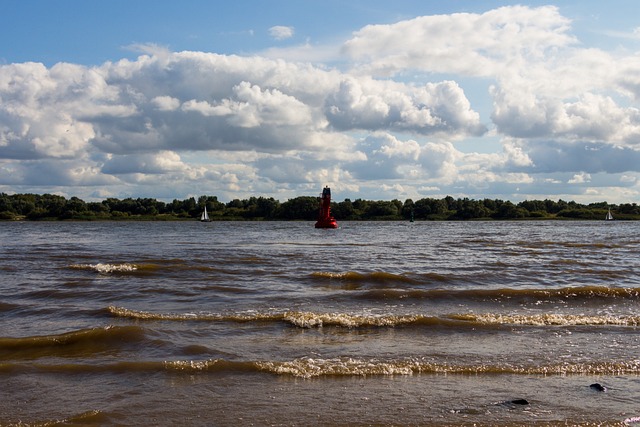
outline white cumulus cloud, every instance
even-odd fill
[[[269,33],[271,37],[277,40],[282,40],[290,38],[294,35],[294,28],[289,26],[274,26],[269,29]]]
[[[377,199],[376,191],[389,195],[395,189],[412,196],[462,194],[474,197],[548,194],[549,190],[588,197],[616,185],[626,188],[617,195],[640,194],[637,177],[640,168],[640,57],[630,49],[606,50],[585,45],[572,31],[572,21],[555,6],[507,6],[476,13],[421,16],[389,24],[366,25],[335,45],[305,45],[270,50],[246,56],[194,51],[175,52],[155,44],[133,46],[141,56],[93,66],[64,63],[48,66],[34,62],[0,65],[0,191],[48,191],[68,186],[89,194],[129,194],[137,192],[172,198],[199,191],[217,193],[222,199],[261,194],[295,196],[326,183],[361,197]],[[273,26],[268,33],[280,41],[294,36],[294,27]]]

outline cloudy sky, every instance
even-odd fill
[[[206,194],[224,201],[252,196],[273,197],[281,201],[304,195],[317,195],[326,184],[332,187],[334,199],[404,200],[446,196],[511,200],[542,199],[629,203],[640,202],[640,4],[636,0],[528,2],[459,0],[443,1],[413,0],[291,0],[189,1],[125,0],[93,1],[3,0],[0,9],[0,193],[51,193],[93,201],[109,197],[150,197],[168,201]]]

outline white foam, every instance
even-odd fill
[[[101,274],[108,274],[116,272],[130,272],[135,271],[139,268],[136,265],[128,263],[117,264],[100,263],[96,264],[75,264],[70,267],[80,269],[93,270]]]

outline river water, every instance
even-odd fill
[[[285,425],[358,426],[421,425],[436,426],[481,425],[493,426],[636,425],[640,417],[640,228],[636,222],[342,222],[336,230],[315,229],[312,222],[2,222],[0,230],[0,425],[187,425],[202,426]],[[606,391],[589,387],[598,382]]]

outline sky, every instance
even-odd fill
[[[580,202],[639,203],[640,192],[640,4],[636,0],[528,2],[460,0],[319,0],[162,1],[158,0],[3,0],[0,4],[0,193],[51,193],[95,202],[106,198],[147,197],[168,201],[209,194],[224,202],[253,196],[272,197],[282,202],[300,196],[317,196],[325,185],[331,186],[334,199],[398,200],[445,197],[518,201],[551,199]]]

